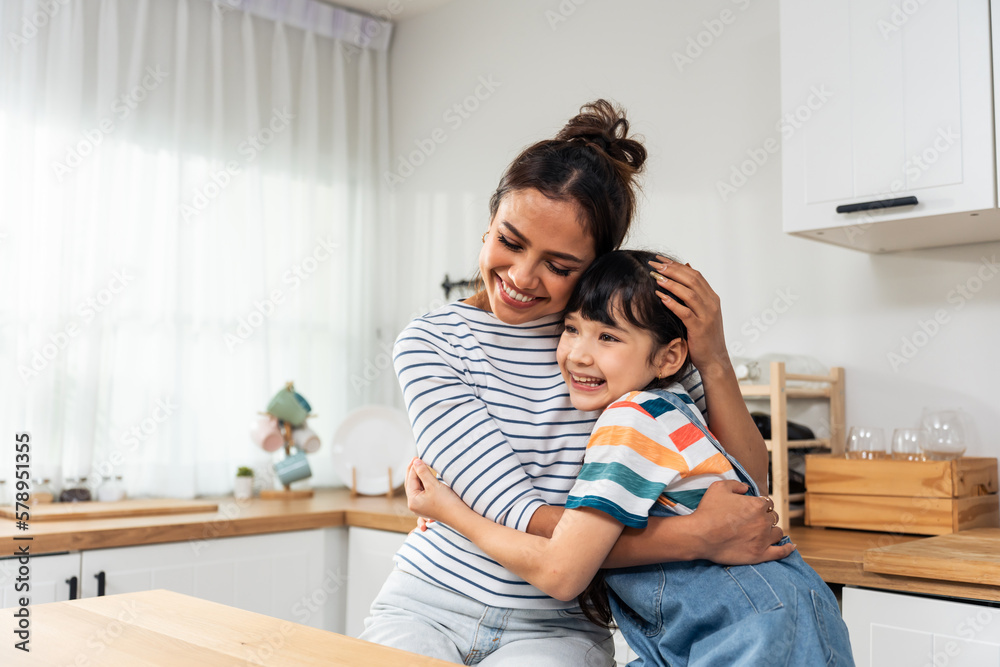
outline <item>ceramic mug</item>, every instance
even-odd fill
[[[272,416],[278,419],[289,423],[296,428],[304,424],[309,411],[303,406],[303,402],[298,399],[296,394],[286,388],[278,392],[271,400],[267,407],[267,413]]]
[[[293,430],[292,434],[294,444],[306,453],[314,453],[320,449],[320,441],[316,433],[310,428],[303,426],[303,427]]]
[[[280,482],[284,485],[288,485],[311,476],[311,470],[308,461],[304,452],[296,448],[293,453],[281,460],[275,463],[273,467]]]
[[[272,452],[279,450],[283,445],[284,441],[276,418],[269,416],[263,416],[251,424],[250,433],[251,438],[254,443],[265,451]]]

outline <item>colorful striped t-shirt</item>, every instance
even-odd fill
[[[598,419],[588,443],[583,466],[567,500],[566,508],[592,507],[607,513],[626,526],[642,528],[646,526],[650,508],[657,502],[680,516],[693,512],[707,489],[714,481],[739,479],[730,462],[690,419],[670,403],[652,392],[634,391],[608,406]],[[675,383],[667,389],[689,405],[694,405],[691,398],[680,384]]]

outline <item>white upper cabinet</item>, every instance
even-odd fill
[[[1000,213],[997,209],[997,152],[994,138],[993,85],[990,39],[990,8],[988,0],[784,0],[780,6],[781,77],[783,156],[783,226],[788,233],[870,252],[878,252],[959,244],[1000,239]]]

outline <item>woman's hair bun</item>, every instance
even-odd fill
[[[505,196],[514,191],[533,189],[553,200],[574,202],[579,208],[584,227],[593,241],[595,253],[598,257],[621,246],[635,217],[639,174],[648,156],[640,137],[631,137],[624,109],[604,99],[600,99],[582,106],[579,113],[568,121],[555,138],[537,142],[524,149],[506,169],[490,201],[490,220],[494,219]]]
[[[631,176],[641,170],[647,158],[647,151],[639,140],[628,136],[629,126],[625,110],[616,104],[604,99],[599,99],[582,106],[579,114],[570,119],[556,136],[556,140],[571,141],[575,140],[596,147],[621,165],[617,167]]]

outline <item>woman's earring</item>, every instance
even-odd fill
[[[485,232],[482,237],[482,242],[485,243],[486,238],[488,234],[488,232]]]

